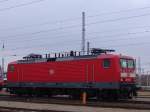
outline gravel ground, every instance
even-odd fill
[[[46,110],[54,110],[58,111],[73,112],[130,112],[128,111],[133,112],[150,112],[150,110],[139,110],[129,109],[131,110],[126,109],[110,108],[93,107],[79,106],[72,106],[68,105],[70,106],[65,105],[49,104],[45,104],[29,103],[18,102],[4,101],[0,101],[0,106],[3,107],[10,107],[15,108],[13,107],[20,108],[31,109]]]

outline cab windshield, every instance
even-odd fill
[[[122,68],[135,68],[134,60],[132,59],[120,59],[120,63]]]

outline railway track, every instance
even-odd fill
[[[92,99],[88,100],[87,104],[81,104],[83,103],[79,100],[73,100],[68,98],[60,97],[54,97],[50,98],[46,97],[19,97],[11,95],[0,95],[0,101],[22,102],[29,103],[47,104],[54,104],[75,106],[83,106],[94,107],[98,107],[115,108],[132,109],[137,109],[150,110],[150,101],[146,101],[142,100],[143,101],[133,100],[128,100],[112,101],[97,101],[96,99]],[[35,112],[38,112],[36,109]],[[44,111],[46,112],[46,110]]]
[[[30,109],[17,108],[5,107],[0,107],[0,112],[59,112],[61,111],[48,110],[44,110]],[[64,112],[66,111],[62,111],[60,112]]]

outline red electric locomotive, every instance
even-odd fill
[[[136,84],[135,80],[136,76],[135,71],[135,62],[133,58],[128,56],[118,55],[106,52],[114,51],[112,50],[108,50],[96,49],[92,49],[90,54],[82,55],[79,53],[71,51],[70,54],[55,54],[55,56],[51,57],[48,55],[44,58],[40,55],[30,55],[24,58],[24,60],[19,60],[15,62],[9,63],[8,67],[7,78],[7,87],[9,92],[15,94],[20,94],[18,95],[26,94],[49,95],[66,94],[70,95],[73,97],[79,97],[82,92],[87,92],[87,96],[92,97],[90,96],[95,96],[98,98],[131,98],[136,95]]]

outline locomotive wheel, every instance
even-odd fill
[[[72,99],[76,100],[80,99],[80,94],[72,94],[71,97],[72,95]]]
[[[98,100],[109,101],[115,101],[119,99],[118,91],[116,90],[102,90],[104,91],[100,91],[102,92],[97,96]]]

